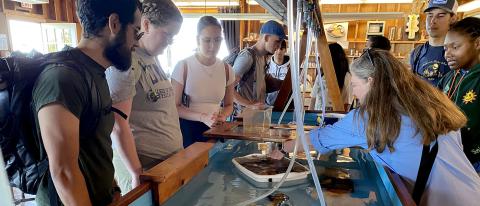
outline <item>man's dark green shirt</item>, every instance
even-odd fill
[[[78,163],[85,180],[92,205],[108,205],[112,200],[112,188],[114,169],[112,162],[112,152],[110,134],[112,130],[114,122],[114,117],[110,110],[112,102],[110,97],[108,85],[104,75],[105,69],[78,49],[71,49],[71,53],[74,58],[75,65],[79,68],[71,68],[73,65],[61,64],[48,66],[40,75],[35,84],[33,91],[33,107],[37,124],[37,131],[39,131],[38,118],[38,111],[47,104],[61,104],[80,120],[79,148],[79,152]],[[46,175],[42,180],[37,195],[46,198],[42,203],[49,204],[48,197],[48,180]],[[87,82],[90,77],[90,84]],[[91,75],[87,77],[84,75]]]

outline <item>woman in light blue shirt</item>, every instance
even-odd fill
[[[387,51],[375,50],[366,50],[362,56],[353,62],[351,66],[352,77],[351,82],[354,95],[359,98],[360,104],[359,108],[350,112],[336,124],[314,130],[310,134],[310,142],[316,149],[322,153],[335,149],[355,146],[359,146],[369,150],[373,158],[400,175],[404,178],[411,193],[417,177],[423,146],[438,143],[438,151],[421,200],[419,205],[478,205],[480,201],[480,178],[475,171],[463,152],[459,129],[466,124],[466,116],[442,93],[417,77]],[[294,146],[294,140],[284,144],[284,150],[292,151]]]

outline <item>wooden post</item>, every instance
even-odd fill
[[[72,0],[65,0],[66,2],[65,1],[66,16],[67,22],[73,23],[74,22],[74,18],[75,12],[73,9],[73,4]]]
[[[333,109],[335,111],[345,111],[344,106],[344,102],[341,95],[337,80],[333,63],[324,30],[323,21],[321,15],[320,9],[318,6],[315,13],[320,32],[317,38],[317,45],[319,52],[320,60],[322,67],[323,72],[327,83],[328,95],[332,103]]]
[[[248,21],[242,20],[240,21],[239,34],[239,48],[240,50],[244,48],[244,44],[243,41],[244,35],[246,32],[246,24],[248,24]],[[239,0],[240,12],[241,13],[246,13],[246,10],[247,4],[246,0]]]
[[[49,5],[47,4],[42,4],[42,10],[44,19],[50,19],[49,16]]]
[[[61,17],[61,12],[62,14],[61,7],[61,1],[59,0],[54,0],[54,5],[55,15],[55,19],[56,21],[60,21],[62,20]]]

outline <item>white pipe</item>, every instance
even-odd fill
[[[309,146],[307,143],[304,130],[304,124],[303,120],[304,110],[300,89],[299,78],[300,78],[299,71],[300,65],[299,61],[300,41],[300,37],[297,32],[296,41],[289,41],[289,48],[293,49],[291,66],[292,87],[293,93],[292,95],[295,106],[295,116],[298,121],[296,121],[297,126],[296,130],[298,137],[295,142],[294,153],[286,172],[279,183],[266,193],[256,198],[238,204],[236,205],[242,206],[251,204],[264,198],[271,194],[275,191],[279,189],[290,173],[296,158],[299,140],[302,141],[303,148],[307,155],[306,155],[312,177],[317,191],[317,195],[321,206],[326,206],[323,194],[312,158],[309,152]],[[293,0],[287,0],[288,26],[288,33],[293,34],[294,23],[293,20]],[[300,5],[297,14],[297,31],[300,31],[301,15],[302,13]],[[298,0],[299,4],[300,4],[302,0]],[[283,117],[283,113],[281,117]]]
[[[323,83],[323,79],[322,75],[318,75],[317,74],[317,78],[320,77],[321,79],[319,80],[320,86],[321,95],[322,107],[322,112],[320,126],[323,126],[325,118],[326,110],[325,112],[326,106],[326,99],[325,88]],[[321,74],[321,71],[319,59],[319,53],[318,46],[315,46],[315,59],[316,63],[317,71],[318,74]],[[309,30],[310,31],[311,31],[310,27]],[[317,40],[318,42],[318,39]]]
[[[283,119],[283,118],[293,99],[293,96],[290,96],[289,100],[283,110],[281,114],[277,123],[277,124],[281,124],[281,122]]]
[[[295,114],[297,118],[296,124],[297,126],[296,128],[297,134],[301,141],[306,155],[312,177],[314,181],[318,196],[321,206],[325,206],[325,200],[324,202],[323,192],[321,188],[313,161],[311,156],[309,152],[309,146],[307,143],[304,130],[303,118],[302,117],[304,108],[303,105],[300,89],[297,85],[299,85],[299,59],[297,58],[298,54],[294,56],[293,63],[291,71],[292,79],[292,85],[294,100],[295,110]],[[293,6],[293,0],[287,0],[288,20],[288,33],[293,34]],[[291,48],[294,48],[293,42],[289,41]],[[299,28],[300,24],[296,26]],[[297,18],[300,16],[297,14]],[[299,53],[299,50],[295,51]],[[299,29],[296,30],[299,31]]]
[[[268,196],[280,188],[280,187],[284,182],[290,173],[292,169],[295,162],[299,139],[298,137],[295,144],[293,156],[290,161],[289,165],[286,172],[280,181],[280,182],[275,185],[272,189],[265,193],[257,197],[237,204],[237,206],[246,206],[254,203]],[[298,68],[296,67],[298,60],[298,54],[295,55],[295,52],[292,53],[293,63],[292,68]],[[290,10],[292,10],[289,16],[289,23],[293,23],[293,9]],[[289,41],[289,44],[290,48],[295,49],[294,45],[295,46],[293,41]],[[293,25],[289,25],[289,33],[291,34],[294,32],[291,32]],[[292,87],[299,88],[299,84],[298,86],[292,85]],[[303,119],[301,119],[302,125],[302,129],[303,127]],[[298,40],[296,43],[299,44]],[[298,80],[298,76],[296,79]],[[292,8],[294,7],[289,7]]]

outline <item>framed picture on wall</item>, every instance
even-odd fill
[[[330,43],[335,42],[339,43],[344,49],[348,49],[347,33],[348,35],[348,22],[337,22],[339,23],[326,24],[325,23],[324,28],[326,35],[327,41]]]
[[[385,32],[385,21],[368,21],[367,23],[367,27],[366,38],[368,39],[369,36],[378,35],[384,36]]]

